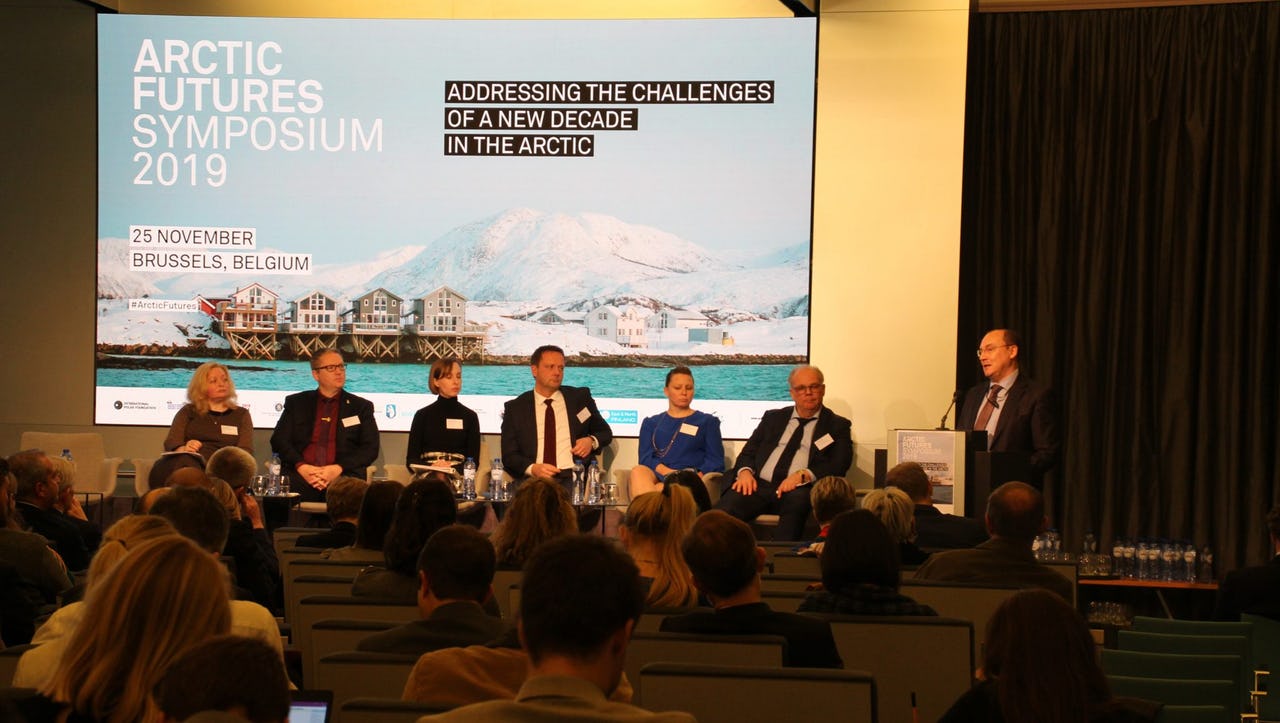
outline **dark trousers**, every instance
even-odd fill
[[[811,513],[810,485],[799,487],[778,497],[775,484],[761,481],[752,495],[742,495],[730,487],[723,492],[715,507],[749,524],[761,514],[778,514],[779,520],[774,536],[775,540],[797,541],[802,539],[805,525]]]

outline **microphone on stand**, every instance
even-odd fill
[[[950,413],[956,406],[962,398],[964,393],[963,390],[957,389],[953,394],[950,404],[942,416],[939,426],[935,429],[942,430],[948,429],[947,424],[947,419]]]

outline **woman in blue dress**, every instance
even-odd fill
[[[641,425],[638,441],[639,464],[632,469],[629,481],[631,500],[647,492],[660,490],[664,479],[683,470],[695,471],[699,478],[713,472],[724,472],[725,466],[719,418],[691,409],[694,393],[694,380],[689,367],[679,366],[667,373],[664,393],[670,403],[667,412],[646,418]],[[688,480],[690,475],[681,475]]]

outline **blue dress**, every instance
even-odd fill
[[[638,441],[639,463],[655,471],[660,463],[676,470],[691,468],[703,473],[725,471],[723,446],[719,418],[695,410],[690,416],[676,419],[665,413],[645,418],[641,424]],[[687,433],[690,428],[694,434]]]

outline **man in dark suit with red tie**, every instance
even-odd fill
[[[1030,455],[1030,476],[1025,481],[1039,489],[1043,488],[1044,475],[1058,464],[1061,452],[1056,403],[1051,390],[1020,373],[1018,356],[1020,339],[1015,331],[1007,329],[994,329],[984,336],[977,353],[986,381],[971,388],[966,395],[957,424],[961,430],[987,430],[988,448],[991,452],[1021,451]]]
[[[302,501],[323,501],[328,485],[342,475],[366,479],[368,466],[376,460],[380,449],[380,438],[371,401],[345,391],[346,367],[342,354],[335,349],[326,349],[311,360],[312,375],[318,384],[317,389],[288,395],[271,439],[272,451],[281,457],[282,472],[291,478],[291,491],[300,493]]]
[[[588,388],[562,386],[565,364],[564,352],[558,347],[547,345],[536,349],[530,359],[534,388],[505,404],[501,428],[502,459],[505,470],[516,479],[539,476],[557,479],[571,493],[571,473],[576,460],[589,460],[612,441],[612,431],[606,420],[601,416]]]
[[[794,406],[767,411],[738,455],[733,476],[726,476],[717,508],[748,523],[762,514],[778,514],[780,519],[774,537],[780,540],[800,540],[811,509],[809,496],[811,483],[824,476],[844,476],[852,462],[851,421],[824,407],[825,384],[823,374],[817,367],[805,365],[794,368],[788,379]]]

